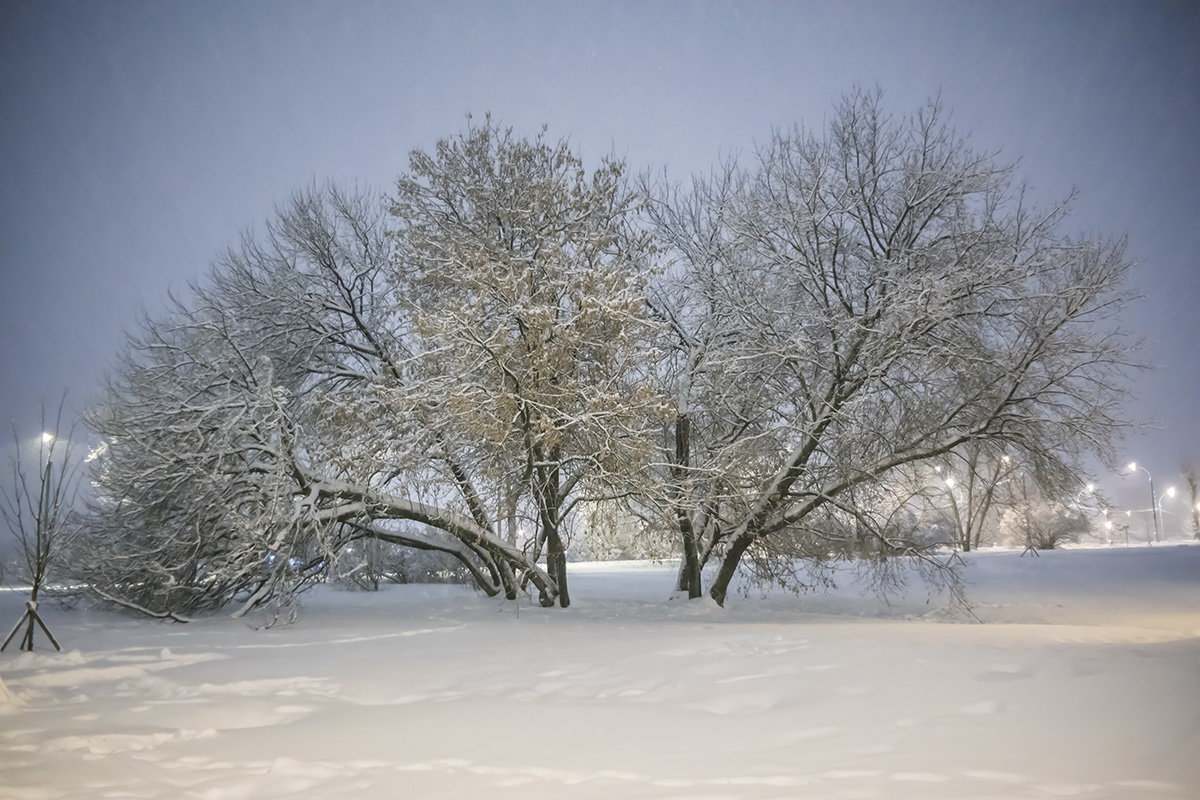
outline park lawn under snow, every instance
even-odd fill
[[[13,800],[64,798],[692,798],[1200,798],[1200,546],[1174,545],[1150,548],[1076,549],[1020,558],[1015,551],[968,555],[965,577],[978,622],[916,586],[890,607],[846,584],[829,595],[760,594],[732,597],[725,610],[706,601],[667,601],[674,567],[641,563],[574,564],[571,609],[545,609],[488,599],[463,587],[393,586],[374,594],[323,588],[307,595],[298,622],[260,630],[223,616],[178,626],[98,611],[42,609],[65,650],[55,655],[42,637],[36,653],[0,656],[0,674],[16,702],[0,702],[0,797]],[[0,617],[6,629],[20,615],[22,595],[0,591]]]

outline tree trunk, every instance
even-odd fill
[[[506,599],[511,600],[516,600],[518,596],[518,590],[517,581],[509,563],[501,560],[497,564]]]
[[[543,479],[538,489],[543,534],[547,555],[547,572],[558,588],[558,602],[561,608],[569,607],[570,602],[567,582],[566,553],[560,530],[562,521],[559,515],[560,508],[559,499],[561,476],[558,466],[551,466],[545,470]],[[556,460],[558,453],[551,454],[551,461]]]
[[[700,559],[694,538],[685,535],[684,542],[683,558],[681,562],[677,582],[676,590],[680,592],[686,591],[689,599],[695,599],[702,596],[702,585]]]
[[[517,495],[515,491],[510,489],[506,494],[505,499],[506,508],[505,511],[505,538],[508,544],[513,546],[517,546],[517,535],[518,531],[517,518]]]
[[[34,632],[35,618],[32,613],[28,613],[28,625],[26,631],[21,640],[20,650],[29,652],[33,652]],[[38,597],[41,580],[41,563],[40,559],[42,554],[39,549],[38,558],[39,558],[38,567],[32,589],[30,600],[30,610],[36,610],[38,602]],[[40,531],[39,533],[39,547],[40,545]]]
[[[685,483],[690,462],[690,418],[685,412],[677,415],[675,423],[675,461],[672,469],[674,486],[674,502],[677,520],[683,544],[683,556],[678,576],[676,590],[680,592],[687,591],[689,600],[699,598],[702,594],[702,584],[701,567],[695,532],[689,512]]]
[[[570,605],[570,600],[567,583],[566,554],[563,543],[557,530],[549,530],[547,534],[547,570],[558,587],[558,599],[560,607],[565,608]]]
[[[720,569],[710,589],[709,594],[718,605],[723,607],[729,586],[735,574],[742,557],[754,539],[754,535],[744,530],[734,538],[722,561]]]

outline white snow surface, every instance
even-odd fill
[[[553,610],[489,599],[460,586],[393,586],[374,594],[324,587],[307,595],[297,623],[258,630],[223,615],[179,626],[95,610],[40,609],[65,650],[55,654],[39,631],[36,652],[0,655],[0,797],[9,800],[73,798],[631,798],[1200,798],[1200,546],[1182,544],[1140,548],[1060,550],[1022,559],[1015,551],[969,554],[964,574],[976,619],[916,585],[888,606],[847,578],[830,594],[793,596],[779,591],[731,596],[727,606],[668,598],[675,566],[625,562],[571,565],[573,607]],[[23,594],[2,591],[0,621],[5,633],[22,612]]]

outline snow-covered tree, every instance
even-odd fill
[[[972,442],[985,441],[1035,466],[1091,448],[1104,450],[1115,419],[1129,343],[1110,325],[1127,265],[1122,243],[1068,236],[1065,204],[1041,212],[1031,207],[1011,170],[956,135],[936,100],[905,119],[887,114],[880,93],[857,91],[840,103],[824,131],[780,130],[758,151],[751,169],[730,168],[684,192],[660,191],[649,211],[675,265],[656,308],[671,322],[675,359],[670,372],[678,408],[669,483],[685,548],[701,554],[680,585],[698,594],[698,566],[709,553],[721,562],[709,594],[722,603],[739,565],[746,561],[778,574],[817,548],[830,509],[858,518],[865,530],[881,532],[879,514],[850,501],[853,491],[880,483],[907,465],[942,458]]]
[[[363,537],[415,548],[441,551],[459,560],[485,591],[515,596],[519,579],[532,581],[545,603],[554,602],[557,588],[526,554],[495,536],[469,513],[469,479],[464,475],[446,485],[444,461],[424,452],[432,437],[423,427],[423,410],[406,404],[400,362],[406,352],[403,308],[395,306],[382,209],[369,198],[328,189],[303,192],[281,211],[260,241],[250,237],[224,257],[187,300],[177,300],[169,313],[145,322],[111,377],[107,398],[91,413],[90,424],[107,444],[93,471],[97,492],[92,509],[87,548],[78,560],[81,574],[103,597],[156,614],[173,615],[240,602],[242,611],[295,590],[320,577],[342,548]],[[416,533],[395,523],[402,520],[420,524],[425,532]]]
[[[1017,465],[1010,456],[991,447],[987,440],[973,439],[951,452],[942,464],[937,465],[933,480],[939,489],[931,495],[935,502],[941,497],[945,498],[954,529],[957,545],[964,553],[978,548],[985,530],[995,515],[994,510],[1002,510],[1013,495],[1008,485],[1016,475]]]
[[[923,465],[1009,454],[1031,475],[1063,477],[1083,450],[1104,450],[1115,420],[1128,342],[1110,323],[1127,265],[1121,243],[1068,236],[1066,205],[1034,210],[1008,168],[957,137],[936,101],[906,119],[888,116],[878,94],[856,92],[841,103],[824,131],[783,130],[757,151],[752,167],[727,164],[685,190],[664,186],[632,191],[622,163],[610,157],[589,172],[565,141],[518,136],[488,120],[414,154],[386,204],[365,194],[313,188],[296,196],[259,235],[226,254],[205,281],[134,336],[91,422],[108,447],[97,463],[88,580],[112,598],[157,613],[263,603],[355,562],[348,550],[361,540],[435,551],[455,559],[485,591],[514,597],[531,582],[543,604],[569,605],[566,559],[573,526],[608,518],[621,552],[660,552],[656,535],[636,544],[637,520],[675,531],[684,555],[677,588],[698,597],[705,564],[720,563],[709,593],[722,603],[740,565],[767,580],[803,585],[824,580],[817,564],[853,552],[886,563],[897,552],[925,556],[912,507]]]
[[[644,461],[662,404],[650,381],[654,324],[644,309],[651,240],[632,225],[637,195],[627,187],[622,163],[608,158],[590,175],[565,142],[520,138],[490,121],[416,153],[389,203],[332,188],[303,191],[279,212],[265,232],[226,254],[203,282],[133,339],[90,423],[108,444],[97,469],[87,576],[92,586],[114,600],[160,614],[214,608],[236,599],[245,609],[293,591],[350,562],[344,550],[363,538],[453,555],[484,590],[513,597],[531,581],[544,604],[569,604],[566,569],[569,520],[582,502],[617,499]],[[519,522],[532,522],[536,536],[516,542]],[[536,566],[545,547],[548,567]]]
[[[733,163],[726,163],[708,179],[694,178],[690,192],[665,183],[659,187],[644,183],[644,191],[655,199],[646,206],[647,217],[670,262],[660,277],[649,288],[650,308],[661,321],[661,358],[656,371],[663,394],[671,399],[674,413],[665,429],[662,456],[649,470],[650,484],[643,492],[651,509],[657,508],[663,525],[677,530],[683,555],[676,590],[694,598],[702,595],[701,571],[726,537],[728,522],[736,516],[742,482],[752,476],[761,459],[758,436],[769,389],[760,379],[762,357],[744,337],[733,313],[739,302],[728,294],[740,287],[732,272],[738,271],[740,255],[730,236],[732,217],[743,179]]]
[[[33,445],[20,436],[15,425],[12,430],[13,448],[8,475],[0,483],[0,518],[19,547],[15,573],[30,586],[29,610],[23,619],[29,621],[19,647],[32,651],[36,623],[44,625],[35,614],[40,595],[56,572],[62,568],[65,556],[79,530],[75,502],[78,491],[81,459],[75,425],[65,426],[63,418],[66,399],[65,393],[52,420],[43,406],[41,418],[42,426]],[[31,450],[37,453],[31,460]]]
[[[1064,460],[1056,450],[1045,451],[1039,463],[1027,465],[996,448],[994,439],[972,439],[952,451],[924,475],[931,485],[927,500],[934,513],[944,513],[953,531],[957,547],[966,553],[979,547],[986,533],[994,542],[1011,538],[1011,523],[1006,529],[1002,522],[1030,512],[1030,505],[1076,507],[1076,512],[1083,513],[1078,501],[1085,495],[1095,500],[1092,490],[1083,491],[1084,484],[1077,464]]]
[[[663,406],[649,379],[655,360],[644,286],[650,274],[651,239],[633,225],[638,195],[628,187],[622,162],[606,158],[590,175],[566,141],[550,142],[543,133],[529,141],[489,120],[439,144],[433,153],[413,153],[410,171],[399,179],[390,210],[396,221],[394,257],[413,325],[415,347],[405,368],[413,377],[408,402],[428,411],[428,426],[439,450],[452,453],[489,488],[494,501],[472,500],[472,512],[479,524],[487,527],[491,508],[510,519],[520,514],[535,528],[534,558],[544,549],[560,605],[568,605],[566,562],[568,520],[581,501],[616,498],[641,466],[651,443],[652,424]]]
[[[1194,465],[1188,464],[1183,467],[1183,476],[1188,488],[1189,500],[1189,510],[1193,537],[1200,540],[1200,473]]]
[[[1000,515],[999,530],[1000,539],[1010,545],[1022,546],[1030,550],[1052,549],[1061,544],[1077,541],[1088,533],[1090,528],[1089,521],[1083,510],[1059,498],[1046,495],[1036,479],[1020,472],[1011,481],[1008,489],[1010,500]]]

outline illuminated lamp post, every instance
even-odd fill
[[[1133,473],[1140,469],[1146,474],[1148,478],[1151,498],[1151,504],[1150,509],[1152,517],[1154,530],[1154,541],[1161,541],[1160,525],[1158,515],[1158,501],[1155,489],[1152,474],[1144,467],[1140,466],[1135,462],[1130,462],[1127,468],[1129,473]]]
[[[1163,496],[1159,498],[1160,502],[1157,510],[1160,520],[1162,520],[1165,529],[1165,523],[1163,503],[1164,497],[1167,499],[1174,499],[1176,495],[1176,487],[1171,486],[1166,489]]]

